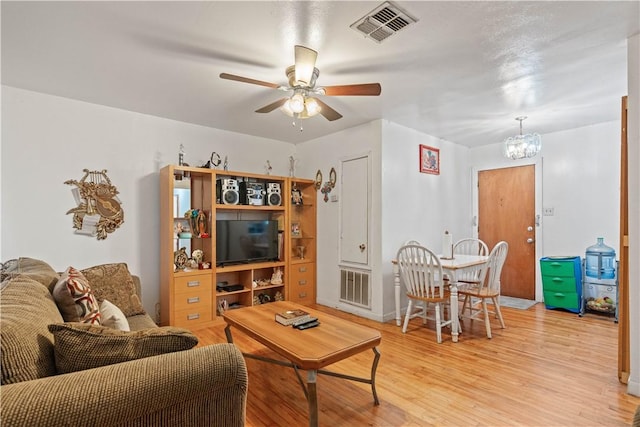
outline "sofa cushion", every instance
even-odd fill
[[[127,320],[131,331],[135,331],[152,328],[159,327],[147,313],[142,315],[138,315],[127,317]]]
[[[60,275],[46,262],[36,259],[25,257],[20,258],[7,261],[2,264],[2,271],[0,280],[4,281],[6,279],[20,275],[26,275],[44,285],[51,291],[57,282]]]
[[[72,267],[68,267],[67,269],[61,276],[54,288],[52,293],[55,301],[63,317],[66,322],[82,322],[100,324],[101,320],[99,305],[85,276],[79,271]]]
[[[103,300],[100,304],[101,324],[103,326],[124,331],[130,331],[130,327],[126,317],[120,309],[114,304],[107,300]]]
[[[49,330],[54,336],[54,347],[55,363],[58,373],[65,373],[94,368],[167,353],[191,349],[198,343],[198,339],[192,333],[185,329],[173,327],[161,327],[132,332],[119,331],[115,329],[84,323],[61,323],[49,325]]]
[[[17,275],[3,282],[0,286],[0,345],[2,385],[32,380],[57,374],[54,361],[53,338],[46,325],[64,321],[48,289],[39,282],[27,275]]]
[[[139,297],[136,293],[136,289],[133,280],[126,263],[113,263],[100,265],[81,270],[82,272],[89,281],[89,283],[99,301],[108,300],[119,308],[127,317],[139,314],[146,314]]]

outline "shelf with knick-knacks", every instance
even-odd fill
[[[170,165],[161,169],[161,271],[160,324],[196,328],[207,326],[221,319],[220,315],[224,310],[282,299],[289,299],[305,303],[315,303],[315,188],[312,180],[183,166]],[[299,204],[293,205],[290,198],[292,187],[299,191]],[[306,287],[304,292],[300,292],[292,277],[302,280]],[[298,225],[298,234],[292,231],[292,218]],[[217,286],[224,283],[235,286],[230,287]]]
[[[290,184],[291,188],[289,223],[289,249],[288,253],[289,267],[287,299],[303,304],[310,304],[315,303],[316,288],[315,283],[316,243],[316,211],[317,195],[316,184],[314,180],[291,178]]]

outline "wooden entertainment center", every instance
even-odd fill
[[[161,207],[160,238],[161,263],[160,314],[161,324],[190,328],[204,327],[221,319],[221,309],[230,309],[273,301],[279,298],[303,304],[315,304],[316,286],[316,190],[314,180],[174,165],[168,165],[160,170],[160,203]],[[280,244],[277,259],[218,265],[216,258],[216,220],[236,220],[277,221]],[[215,184],[229,179],[263,186],[265,191],[261,204],[259,198],[249,204],[233,190],[228,195]],[[183,269],[176,269],[175,253],[184,247],[188,258],[198,249],[202,254],[201,266],[194,264]],[[194,210],[204,213],[199,223],[185,217],[185,212]],[[229,285],[241,285],[241,289],[221,292],[216,285],[225,283]],[[282,273],[282,283],[270,283],[276,268]],[[269,184],[275,189],[270,194],[266,191]],[[278,186],[280,191],[280,204],[276,194]]]

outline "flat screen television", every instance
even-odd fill
[[[278,222],[273,220],[216,220],[216,262],[218,266],[229,264],[247,263],[278,260]]]

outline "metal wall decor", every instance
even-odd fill
[[[77,186],[71,191],[78,206],[71,209],[66,214],[73,213],[73,226],[78,234],[97,236],[98,240],[106,239],[107,235],[115,231],[124,221],[124,215],[120,201],[117,196],[118,190],[111,182],[107,175],[107,170],[97,171],[91,171],[83,168],[84,176],[79,180],[66,180],[64,184]]]

